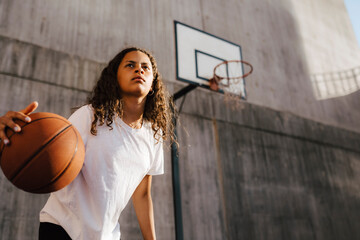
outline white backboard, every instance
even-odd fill
[[[176,51],[176,66],[177,80],[183,81],[192,84],[198,85],[202,87],[209,88],[209,79],[212,78],[215,66],[224,61],[233,60],[242,60],[241,46],[211,34],[179,22],[174,20],[175,31]],[[244,79],[243,79],[237,83],[237,88],[240,89],[242,98],[246,98],[245,83]]]

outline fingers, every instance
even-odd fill
[[[9,139],[6,135],[5,130],[8,126],[10,128],[15,132],[19,132],[21,131],[21,127],[13,121],[16,119],[18,119],[28,123],[29,122],[31,122],[31,118],[27,115],[34,111],[37,107],[39,103],[35,101],[30,104],[24,109],[18,112],[10,111],[0,118],[0,138],[2,142],[6,145],[10,143]]]
[[[5,145],[9,144],[10,142],[5,132],[6,127],[12,128],[11,129],[15,132],[19,132],[21,131],[21,127],[12,120],[17,119],[19,119],[25,122],[30,122],[31,120],[28,116],[20,112],[12,112],[10,111],[2,117],[0,117],[0,139],[3,141]]]
[[[3,124],[8,127],[12,129],[16,132],[20,132],[21,130],[20,126],[13,121],[13,120],[18,119],[28,123],[29,122],[31,122],[31,118],[23,113],[21,112],[9,112],[4,116],[5,117],[0,119],[0,131],[2,126],[1,124]]]
[[[39,102],[35,101],[33,102],[26,107],[25,109],[19,111],[27,115],[31,113],[36,110],[37,106],[38,108],[38,103]]]
[[[9,139],[7,138],[4,131],[0,131],[0,140],[3,141],[4,144],[6,145],[10,143]]]

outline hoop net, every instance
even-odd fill
[[[215,66],[213,74],[213,78],[210,79],[210,88],[215,91],[223,90],[225,95],[225,99],[232,100],[230,99],[237,100],[245,97],[244,78],[252,73],[253,69],[252,65],[246,61],[240,60],[228,60],[230,61],[225,61]],[[247,68],[250,68],[247,73],[244,73],[243,65],[247,65]]]

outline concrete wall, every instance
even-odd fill
[[[360,65],[360,51],[342,0],[296,1],[279,0],[227,1],[182,0],[178,1],[113,1],[109,0],[101,1],[48,1],[40,0],[26,1],[16,0],[0,2],[0,29],[1,35],[89,60],[105,63],[122,47],[132,45],[138,45],[152,50],[158,58],[160,69],[166,81],[175,81],[175,58],[173,20],[177,20],[242,45],[243,57],[254,65],[255,71],[247,80],[248,102],[283,111],[288,111],[304,117],[336,126],[360,131],[359,124],[360,114],[356,104],[359,100],[359,92],[340,98],[318,101],[314,98],[310,74],[349,69]],[[351,112],[346,118],[341,117]]]
[[[311,74],[360,66],[359,50],[342,0],[296,1],[275,0],[209,1],[202,0],[118,1],[88,1],[2,0],[0,6],[0,115],[11,109],[23,109],[31,100],[39,100],[39,111],[49,111],[69,117],[70,108],[83,103],[104,65],[123,47],[135,45],[149,49],[154,53],[168,88],[172,93],[185,85],[175,80],[174,19],[242,45],[243,57],[254,65],[255,71],[247,80],[248,103],[233,111],[230,106],[223,105],[222,95],[201,89],[194,90],[185,100],[179,126],[180,162],[184,231],[185,239],[318,239],[359,239],[359,217],[354,214],[359,208],[359,170],[360,96],[359,91],[347,96],[319,101],[314,96],[311,80]],[[38,213],[48,196],[27,194],[12,187],[0,173],[0,239],[37,239]],[[174,225],[170,152],[166,151],[166,175],[154,177],[153,189],[156,224],[159,239],[174,239],[175,231]],[[130,203],[120,219],[124,239],[138,239],[141,235]]]
[[[303,46],[306,57],[307,67],[311,73],[324,73],[348,69],[360,66],[360,61],[359,46],[345,7],[343,1],[333,0],[325,1],[307,1],[292,1],[295,15],[297,20],[296,25],[298,26],[300,38]]]
[[[281,239],[335,239],[358,239],[360,235],[358,228],[360,219],[357,213],[360,208],[359,182],[360,178],[360,134],[325,125],[290,114],[248,104],[244,104],[241,109],[233,110],[224,107],[217,97],[209,98],[205,92],[188,94],[184,104],[200,100],[201,107],[184,107],[183,113],[180,117],[182,124],[179,128],[181,185],[184,232],[184,239],[254,239],[258,240]]]

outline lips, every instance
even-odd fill
[[[138,76],[131,79],[134,80],[140,80],[144,82],[146,81],[140,76]]]

